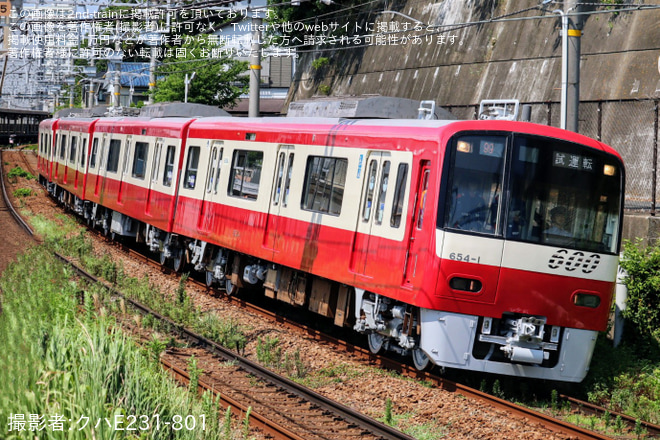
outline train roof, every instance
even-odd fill
[[[283,118],[268,117],[264,118],[235,118],[214,117],[197,119],[190,126],[192,136],[198,135],[197,130],[207,132],[213,130],[247,130],[273,132],[280,131],[284,128],[298,127],[299,130],[306,132],[327,132],[341,128],[342,133],[351,133],[355,134],[366,133],[365,128],[378,127],[377,137],[391,136],[396,134],[408,136],[426,137],[450,136],[463,130],[504,131],[511,131],[533,135],[544,136],[566,141],[578,143],[612,154],[620,158],[618,152],[609,146],[601,142],[580,134],[550,126],[526,122],[499,120],[437,120],[395,119],[364,119],[287,117]],[[374,135],[373,131],[369,133],[370,137]]]

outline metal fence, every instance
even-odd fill
[[[580,101],[578,132],[601,141],[613,147],[622,156],[626,169],[626,182],[625,209],[646,212],[655,215],[658,204],[658,150],[660,146],[659,110],[660,100],[656,99],[640,100],[592,101]],[[520,104],[531,106],[531,122],[559,127],[561,110],[559,102],[533,102]],[[479,108],[479,104],[459,106],[443,106],[460,119],[476,119]]]

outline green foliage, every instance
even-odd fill
[[[222,438],[227,440],[231,440],[231,406],[228,406],[226,410],[225,415],[223,421],[222,432],[223,436]]]
[[[270,367],[279,365],[282,355],[281,347],[278,347],[279,342],[279,338],[272,338],[267,336],[265,339],[258,338],[256,350],[257,358],[258,361],[265,366]]]
[[[247,338],[244,329],[238,322],[233,319],[222,319],[213,313],[206,313],[199,317],[194,326],[194,330],[198,332],[207,338],[225,347],[236,350],[239,354],[243,352],[247,343]]]
[[[27,188],[19,188],[15,190],[14,189],[13,195],[18,198],[27,197],[31,196],[33,194],[31,189]]]
[[[197,360],[193,354],[189,359],[187,364],[188,368],[189,382],[189,391],[192,395],[196,396],[198,392],[199,380],[200,375],[204,371],[198,367]]]
[[[634,245],[630,242],[625,242],[623,257],[620,264],[627,272],[625,283],[628,289],[628,297],[624,316],[626,320],[626,334],[634,339],[637,347],[641,354],[657,356],[657,343],[660,338],[660,246],[643,246],[639,239]]]
[[[250,428],[250,418],[252,410],[252,409],[251,405],[247,410],[243,422],[242,439],[247,440],[249,436]]]
[[[393,426],[393,419],[392,408],[393,406],[391,398],[387,398],[385,403],[384,422],[385,424],[389,426]]]
[[[328,66],[329,64],[329,59],[326,57],[319,57],[312,61],[312,68],[315,70],[320,70]]]
[[[329,96],[331,92],[331,88],[330,86],[325,84],[321,84],[318,88],[319,93],[323,95]]]
[[[154,102],[184,101],[185,89],[185,78],[186,74],[190,77],[193,71],[196,75],[188,87],[188,102],[218,106],[233,106],[240,95],[245,91],[249,80],[247,76],[243,76],[247,69],[247,62],[238,61],[226,55],[218,56],[210,56],[218,53],[220,47],[209,41],[207,36],[201,35],[191,39],[176,50],[172,49],[169,57],[165,58],[157,73],[162,79],[157,80],[153,93]]]
[[[16,166],[10,170],[7,174],[8,178],[13,179],[15,180],[17,177],[21,177],[25,178],[29,180],[34,180],[35,176],[28,172],[29,171],[23,170],[20,166]]]

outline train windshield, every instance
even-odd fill
[[[448,191],[443,227],[477,233],[503,236],[507,239],[598,252],[617,253],[620,222],[620,211],[622,184],[622,170],[618,161],[609,155],[580,145],[549,138],[523,135],[508,136],[469,136],[459,137],[453,144]]]

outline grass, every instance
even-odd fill
[[[12,414],[25,418],[43,417],[47,427],[39,434],[40,438],[63,438],[57,435],[57,426],[48,426],[56,416],[61,419],[68,439],[116,439],[117,431],[108,427],[104,421],[134,415],[158,415],[162,421],[171,420],[176,416],[194,416],[199,425],[204,409],[201,400],[191,398],[186,390],[178,387],[144,354],[141,348],[117,329],[111,318],[78,316],[77,310],[81,291],[85,291],[86,285],[72,279],[71,271],[52,257],[43,246],[30,251],[5,271],[0,282],[3,294],[0,321],[0,413],[7,417],[0,425],[0,438],[24,438],[28,431],[19,432],[20,425],[12,423]],[[139,433],[153,438],[202,439],[217,434],[199,429],[191,430],[156,429],[152,428]]]
[[[13,181],[16,181],[17,177],[20,177],[25,178],[29,180],[34,180],[35,176],[23,169],[19,166],[16,166],[10,170],[7,175],[7,177]]]
[[[53,251],[78,258],[91,268],[116,284],[132,289],[134,295],[152,295],[154,301],[164,302],[165,294],[159,291],[148,280],[126,277],[121,266],[105,255],[99,258],[93,255],[91,244],[75,223],[62,217],[57,224],[36,216],[32,223],[45,239],[43,245],[34,247],[7,268],[0,279],[0,439],[35,438],[101,439],[130,438],[170,439],[239,438],[244,432],[244,420],[232,428],[226,420],[222,427],[218,420],[218,403],[207,392],[200,398],[177,386],[161,369],[157,361],[160,353],[167,344],[155,338],[143,348],[120,331],[109,311],[128,314],[124,301],[111,300],[105,289],[76,280],[72,270],[53,257]],[[200,320],[187,295],[179,293],[179,297],[171,295],[173,306],[163,306],[171,311],[184,308],[183,320]],[[149,415],[148,419],[141,419],[141,429],[129,435],[107,426],[117,420],[127,426],[136,415]],[[28,431],[41,423],[42,431],[36,433]],[[155,428],[155,415],[162,422],[159,430]],[[185,429],[184,422],[197,425],[195,429]],[[164,426],[165,421],[178,421],[179,425]],[[184,426],[175,431],[172,426]],[[238,325],[227,326],[236,330]],[[206,430],[200,429],[204,421]]]

